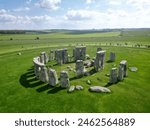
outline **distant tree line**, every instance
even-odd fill
[[[0,34],[25,34],[26,32],[27,31],[21,30],[0,30]]]

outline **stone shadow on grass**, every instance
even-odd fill
[[[34,69],[32,66],[31,68],[27,70],[27,72],[21,75],[19,81],[22,86],[26,88],[33,88],[40,87],[35,90],[40,93],[48,90],[48,92],[46,93],[50,94],[54,94],[62,90],[64,90],[64,88],[61,88],[60,85],[55,86],[57,87],[50,86],[47,82],[47,84],[41,81],[36,78],[34,73]]]
[[[59,86],[60,87],[54,87],[46,93],[50,94],[54,94],[62,90],[65,90],[67,88],[63,88]]]
[[[109,82],[103,87],[109,87],[114,84],[118,84],[120,81],[115,82],[117,83],[109,83]]]
[[[19,80],[20,84],[26,88],[33,88],[43,84],[44,83],[40,81],[35,78],[33,67],[31,67],[31,68],[27,70],[27,72],[21,75]]]

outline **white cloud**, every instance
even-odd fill
[[[111,5],[120,5],[121,3],[121,1],[115,0],[110,0],[107,2]]]
[[[16,12],[26,11],[30,11],[30,8],[28,7],[22,7],[18,8],[12,10]]]
[[[7,11],[4,9],[0,9],[0,14],[5,14]]]
[[[86,20],[90,18],[90,11],[86,10],[69,10],[66,15],[66,19],[71,20]]]
[[[60,4],[61,4],[61,0],[40,0],[37,4],[36,2],[36,6],[47,9],[52,10],[57,10],[58,9]]]
[[[96,1],[94,0],[86,0],[86,3],[89,4],[94,3]]]
[[[149,7],[150,9],[150,0],[127,0],[127,4],[130,5],[134,6],[135,8],[139,10],[145,8]]]
[[[68,11],[66,15],[65,16],[66,19],[65,19],[68,23],[68,27],[71,26],[77,29],[81,29],[102,28],[123,28],[146,27],[150,27],[149,25],[150,19],[149,20],[150,14],[150,8],[148,12],[142,11],[134,12],[130,12],[123,10],[112,10],[110,9],[103,12],[92,10],[72,10]]]

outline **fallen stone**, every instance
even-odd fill
[[[110,77],[110,74],[105,74],[105,76]]]
[[[109,89],[104,87],[98,86],[92,86],[94,87],[90,87],[89,90],[89,91],[93,92],[104,93],[110,93],[112,91]]]
[[[74,91],[75,90],[75,86],[70,86],[68,89],[69,94],[70,93]]]
[[[78,90],[83,90],[84,88],[80,85],[76,85],[75,89]]]
[[[131,72],[135,72],[139,69],[136,67],[129,67],[129,69]]]
[[[89,54],[86,54],[86,59],[90,59],[90,58]]]

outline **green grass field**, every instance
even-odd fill
[[[0,112],[66,112],[64,113],[73,112],[135,112],[150,112],[150,74],[149,76],[150,68],[150,49],[145,47],[145,45],[150,45],[150,30],[126,30],[122,32],[115,31],[115,32],[92,33],[74,34],[75,33],[58,32],[46,34],[11,34],[0,35],[0,97]],[[90,76],[86,76],[82,78],[78,79],[71,80],[71,85],[82,85],[85,89],[82,91],[76,91],[70,94],[68,94],[66,89],[61,89],[59,85],[53,88],[47,84],[39,81],[35,79],[32,60],[34,57],[39,55],[41,51],[46,51],[48,54],[51,49],[62,48],[66,47],[69,51],[69,54],[72,55],[72,48],[77,45],[81,45],[83,44],[87,46],[87,52],[91,58],[95,56],[97,47],[102,47],[106,52],[105,66],[104,70]],[[98,85],[102,86],[106,86],[109,80],[109,77],[105,76],[115,64],[118,66],[119,62],[125,58],[128,62],[128,66],[134,66],[138,68],[138,72],[132,72],[128,71],[129,76],[119,83],[108,86],[112,93],[108,94],[94,93],[90,93],[88,90],[90,86]],[[116,53],[116,62],[111,63],[107,63],[107,60],[109,60],[109,53],[112,51]],[[65,70],[68,65],[74,66],[74,64],[68,64],[60,66],[55,66],[59,77],[59,71]],[[86,80],[91,80],[91,85],[86,84]],[[71,78],[73,79],[74,73],[69,72]],[[134,44],[140,44],[140,47],[135,47]],[[17,55],[18,51],[22,53],[22,55]],[[36,36],[40,38],[39,40],[35,40]],[[14,40],[10,40],[11,37]]]

